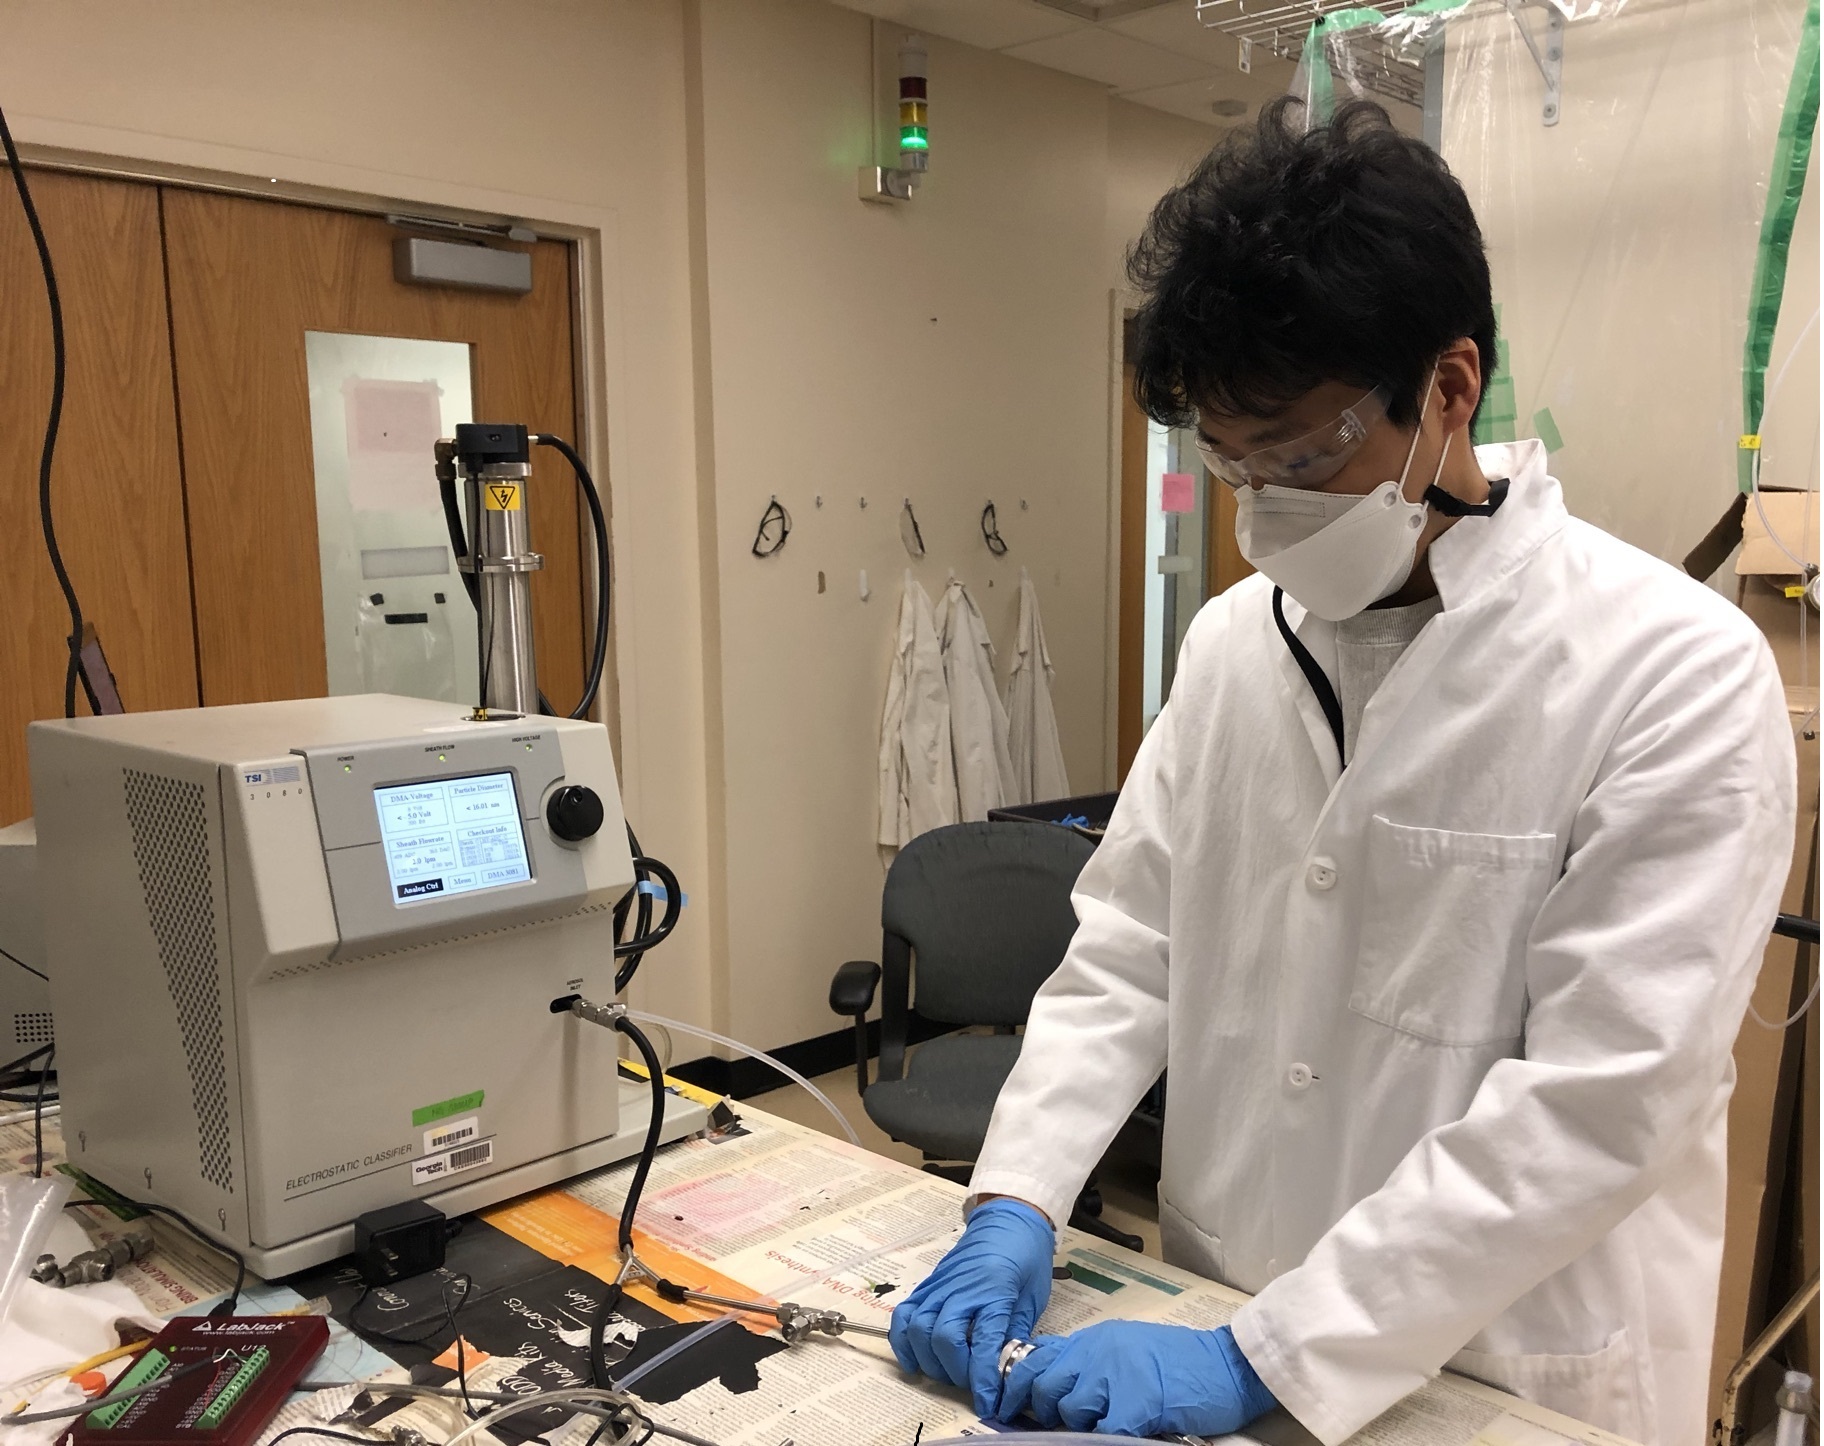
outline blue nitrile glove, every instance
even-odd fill
[[[1147,1437],[1171,1433],[1211,1437],[1234,1433],[1278,1404],[1246,1360],[1227,1326],[1214,1331],[1115,1319],[1093,1325],[1065,1337],[1044,1337],[1009,1373],[998,1412],[1008,1422],[1027,1410],[1043,1427]]]
[[[889,1342],[902,1368],[970,1389],[978,1415],[987,1418],[994,1411],[1000,1390],[998,1355],[1008,1338],[1029,1338],[1050,1297],[1054,1246],[1053,1230],[1040,1210],[1011,1198],[996,1198],[979,1205],[970,1215],[962,1238],[892,1314]]]

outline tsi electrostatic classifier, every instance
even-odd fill
[[[375,694],[40,722],[28,729],[65,1150],[72,1164],[129,1197],[165,1205],[241,1251],[260,1275],[279,1276],[349,1252],[357,1215],[420,1199],[453,1216],[639,1153],[650,1118],[651,1088],[619,1078],[616,1037],[552,1006],[580,995],[607,1000],[617,992],[617,912],[637,880],[607,731],[597,722]],[[485,580],[524,585],[524,566],[499,568],[480,535],[467,564]],[[537,697],[530,655],[495,661],[494,682]],[[664,1139],[702,1129],[702,1107],[670,1097]],[[479,588],[486,639],[491,587]]]

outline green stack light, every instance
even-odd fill
[[[927,78],[928,62],[922,42],[913,36],[903,44],[899,53],[900,70],[899,95],[900,165],[902,169],[921,172],[927,169],[930,144],[928,122]]]

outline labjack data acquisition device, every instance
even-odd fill
[[[620,1080],[613,1037],[549,1006],[557,997],[614,994],[615,907],[635,882],[608,734],[601,724],[542,716],[477,719],[450,702],[370,695],[39,722],[28,729],[66,1154],[73,1164],[130,1197],[165,1204],[244,1253],[254,1272],[278,1277],[349,1252],[359,1214],[419,1199],[455,1216],[639,1153],[650,1113],[649,1087]],[[663,1137],[673,1140],[705,1126],[702,1107],[671,1097]]]

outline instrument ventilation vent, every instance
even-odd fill
[[[233,1192],[233,1173],[226,1075],[224,1066],[217,926],[205,794],[202,785],[137,770],[125,769],[125,796],[139,876],[151,926],[176,1011],[191,1080],[202,1175],[221,1190]]]

